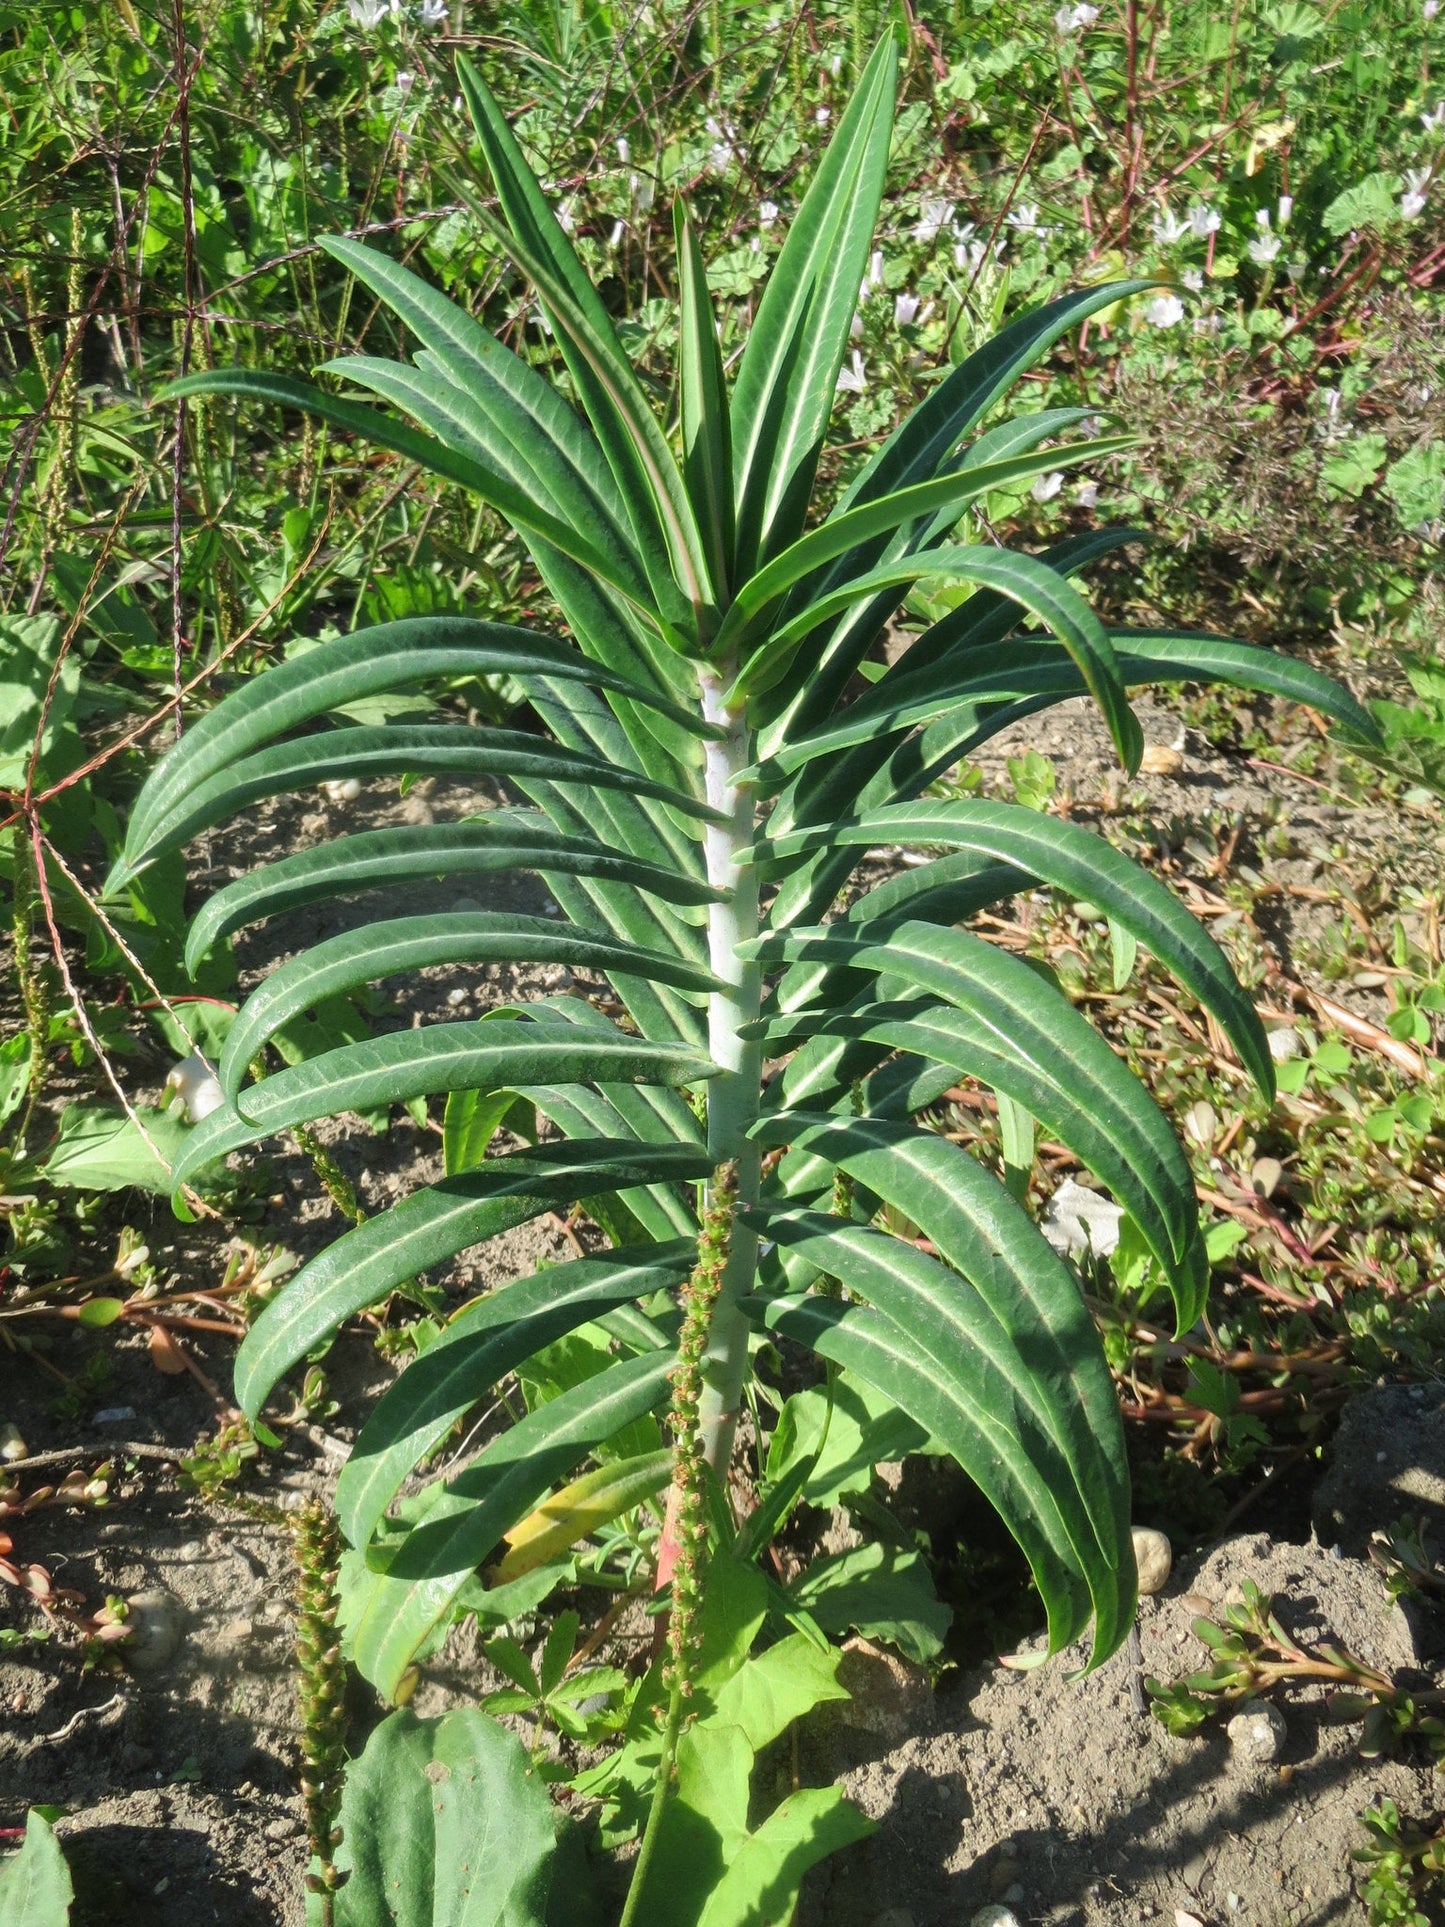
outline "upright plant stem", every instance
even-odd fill
[[[736,1167],[737,1202],[744,1207],[757,1201],[760,1152],[748,1135],[758,1115],[761,1045],[738,1034],[759,1015],[761,969],[738,959],[737,945],[758,935],[758,893],[755,872],[741,860],[754,840],[755,805],[751,787],[737,782],[737,774],[753,760],[752,738],[741,716],[727,713],[721,696],[736,672],[730,661],[700,673],[703,715],[728,730],[725,738],[705,746],[706,800],[727,819],[707,826],[704,852],[709,883],[728,892],[725,900],[710,907],[708,925],[709,963],[725,988],[711,994],[708,1011],[709,1053],[722,1072],[708,1086],[708,1149],[714,1168]],[[754,1283],[758,1239],[743,1214],[736,1219],[703,1367],[703,1391],[699,1414],[699,1434],[705,1460],[725,1487],[748,1361],[749,1323],[738,1306]]]
[[[684,1712],[684,1696],[680,1684],[675,1683],[672,1690],[657,1777],[654,1785],[646,1824],[635,1863],[619,1927],[632,1927],[644,1892],[647,1876],[660,1834],[661,1820],[666,1807],[672,1772]]]

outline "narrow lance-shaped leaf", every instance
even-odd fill
[[[707,553],[712,579],[721,595],[731,585],[735,528],[729,404],[716,322],[696,234],[680,202],[674,206],[674,228],[678,262],[680,314],[679,383],[684,475]]]

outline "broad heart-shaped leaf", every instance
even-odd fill
[[[526,1517],[554,1484],[568,1476],[588,1452],[653,1409],[666,1392],[673,1354],[666,1350],[620,1361],[542,1405],[490,1442],[476,1459],[454,1478],[427,1488],[414,1504],[415,1522],[390,1557],[385,1570],[361,1571],[353,1560],[349,1584],[344,1584],[343,1625],[347,1649],[362,1673],[388,1699],[394,1698],[416,1653],[449,1612],[460,1589],[519,1519]]]
[[[69,1870],[51,1824],[42,1814],[32,1808],[27,1815],[24,1841],[19,1851],[0,1860],[0,1921],[7,1927],[68,1927],[73,1890]]]
[[[502,1287],[457,1314],[440,1338],[384,1393],[366,1421],[337,1483],[336,1506],[340,1526],[352,1546],[365,1547],[407,1477],[501,1376],[560,1335],[619,1306],[682,1282],[696,1259],[695,1241],[678,1240],[565,1263]]]
[[[871,811],[858,820],[833,825],[823,832],[798,831],[760,846],[765,874],[775,860],[812,849],[820,839],[847,845],[922,845],[967,850],[1037,877],[1099,907],[1155,954],[1217,1018],[1264,1096],[1274,1095],[1273,1066],[1260,1020],[1219,947],[1165,886],[1099,837],[1070,823],[1013,805],[978,801],[901,804]]]
[[[816,1863],[871,1834],[877,1825],[848,1800],[838,1785],[816,1788],[800,1788],[791,1793],[730,1856],[718,1885],[710,1892],[697,1927],[762,1927],[792,1918],[805,1875]]]
[[[559,963],[573,969],[620,970],[703,994],[717,986],[710,971],[681,959],[623,943],[603,933],[545,919],[486,912],[449,913],[376,922],[323,941],[273,970],[243,1007],[229,1032],[218,1075],[226,1096],[235,1099],[252,1060],[279,1028],[325,999],[379,980],[428,967],[495,962]]]
[[[661,800],[688,817],[706,820],[712,813],[700,799],[642,776],[601,757],[564,748],[524,732],[457,725],[359,726],[325,731],[271,745],[224,768],[196,788],[153,830],[146,853],[152,861],[262,798],[321,784],[340,775],[361,780],[391,775],[530,776],[592,790],[600,788]]]
[[[237,1356],[234,1391],[244,1412],[253,1419],[278,1380],[351,1316],[385,1299],[401,1282],[447,1262],[470,1247],[562,1204],[632,1184],[697,1181],[711,1166],[705,1153],[695,1148],[575,1141],[488,1160],[483,1166],[418,1191],[343,1236],[307,1264],[262,1311],[249,1330]],[[670,1247],[660,1245],[658,1262],[667,1263]]]
[[[585,837],[560,835],[542,813],[496,809],[451,825],[422,825],[359,833],[310,848],[249,873],[210,897],[193,922],[187,943],[187,967],[194,971],[215,942],[245,925],[338,896],[458,877],[525,871],[576,875],[629,885],[672,903],[691,905],[714,901],[721,894],[698,877],[641,860]]]
[[[644,707],[653,706],[695,736],[719,734],[697,715],[585,657],[569,644],[522,629],[462,617],[440,616],[399,620],[324,643],[249,680],[196,722],[150,774],[131,814],[125,857],[131,867],[146,859],[151,833],[189,793],[231,763],[315,717],[359,698],[436,679],[469,675],[507,675],[577,681],[618,692]]]
[[[335,1898],[334,1927],[546,1927],[556,1842],[556,1824],[547,1790],[517,1737],[477,1708],[467,1707],[425,1721],[407,1710],[394,1712],[372,1731],[360,1756],[347,1766],[340,1811],[341,1843],[335,1862],[348,1876]]]
[[[732,400],[732,448],[737,497],[737,563],[745,575],[802,532],[815,472],[883,191],[896,85],[897,47],[891,28],[877,46],[797,213],[761,299],[738,368]]]

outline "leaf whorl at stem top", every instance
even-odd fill
[[[737,1201],[738,1171],[735,1162],[721,1164],[714,1174],[698,1240],[698,1263],[680,1293],[683,1321],[678,1341],[677,1363],[669,1374],[672,1392],[668,1423],[674,1442],[673,1492],[668,1521],[674,1539],[671,1607],[668,1631],[669,1654],[668,1687],[687,1696],[691,1691],[691,1673],[696,1643],[696,1624],[707,1550],[703,1484],[704,1456],[698,1436],[699,1409],[703,1388],[702,1363],[707,1350],[714,1311],[726,1268]]]

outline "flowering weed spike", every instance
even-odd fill
[[[323,1922],[329,1924],[333,1911],[333,1897],[348,1876],[337,1869],[333,1857],[341,1838],[337,1823],[344,1771],[345,1679],[337,1621],[339,1599],[337,1584],[340,1549],[335,1522],[324,1507],[313,1501],[298,1513],[293,1530],[298,1573],[296,1636],[302,1739],[301,1790],[306,1811],[307,1833],[317,1869],[306,1876],[307,1887],[320,1895]]]

